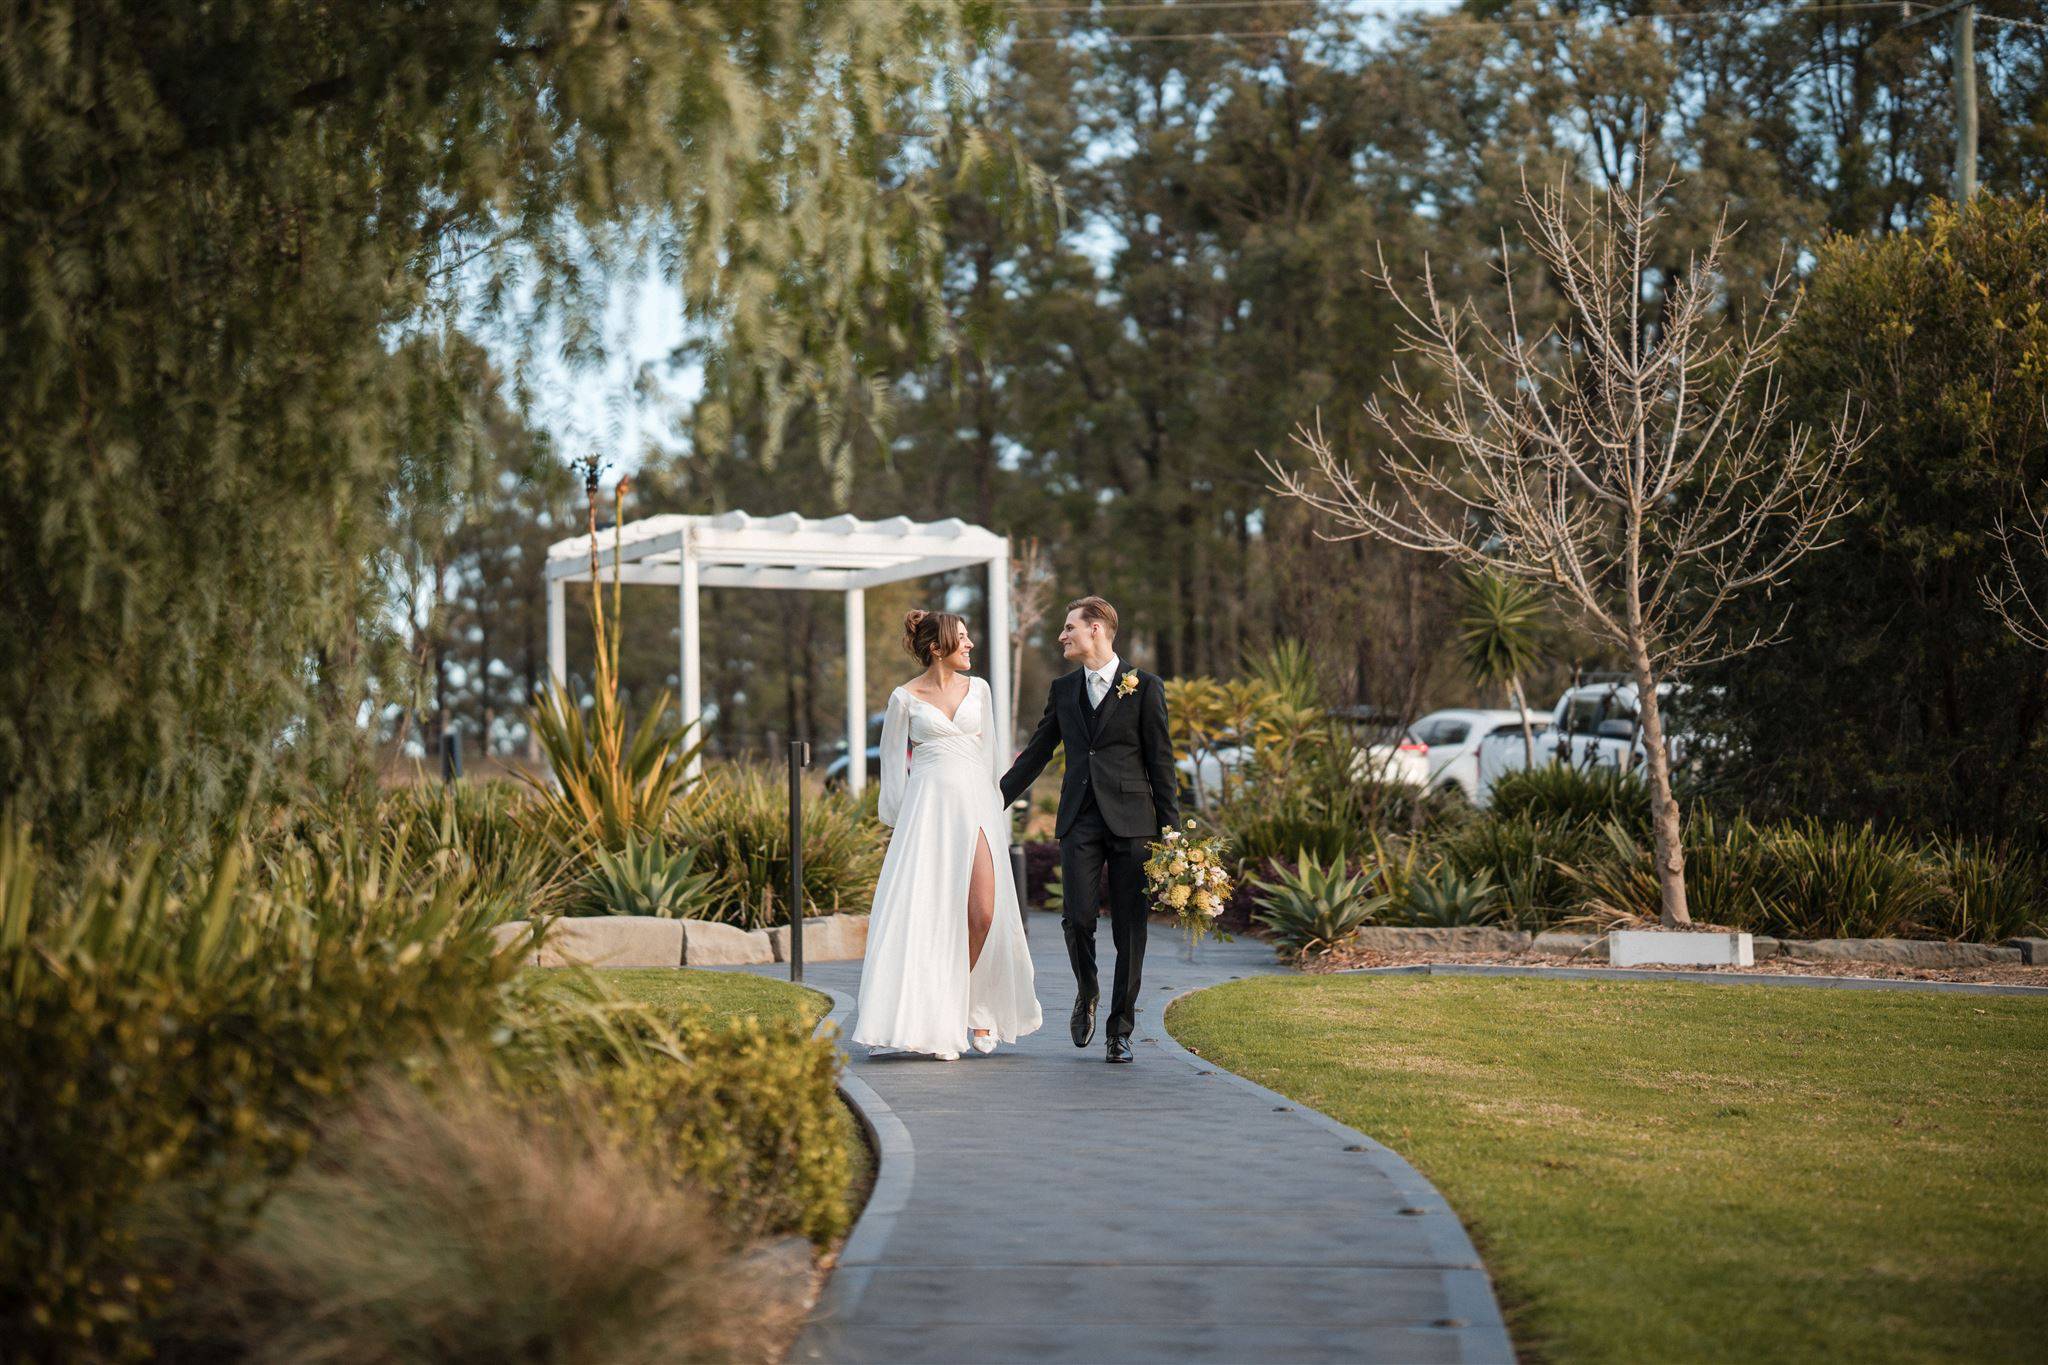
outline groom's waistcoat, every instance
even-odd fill
[[[1127,838],[1153,837],[1177,819],[1177,781],[1168,734],[1163,682],[1155,675],[1127,668],[1118,680],[1135,671],[1138,684],[1126,694],[1113,686],[1099,708],[1089,706],[1085,669],[1077,669],[1052,681],[1045,714],[1001,785],[1005,802],[1012,801],[1036,779],[1056,748],[1064,748],[1066,766],[1056,825],[1056,836],[1064,838],[1091,795],[1112,835]]]

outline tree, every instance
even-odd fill
[[[398,450],[443,451],[468,417],[445,349],[398,344],[440,330],[469,285],[487,313],[528,337],[560,334],[572,360],[593,353],[608,269],[639,252],[657,252],[694,327],[722,357],[714,382],[760,395],[857,393],[873,346],[899,347],[924,324],[937,263],[923,248],[918,196],[888,169],[918,142],[917,115],[966,30],[955,3],[723,0],[568,6],[535,0],[454,0],[428,7],[377,0],[228,0],[201,6],[135,0],[29,0],[0,14],[0,519],[0,636],[25,643],[0,661],[0,796],[66,846],[146,817],[204,821],[232,802],[276,760],[317,748],[323,715],[353,717],[350,636],[364,616]]]
[[[1847,393],[1867,411],[1874,434],[1848,479],[1854,510],[1840,525],[1841,547],[1792,571],[1779,598],[1799,602],[1801,631],[1777,649],[1728,661],[1703,676],[1725,738],[1708,756],[1725,756],[1713,784],[1754,809],[2033,841],[2048,815],[2048,663],[1982,606],[1979,584],[2002,571],[1998,524],[2023,529],[2048,476],[2048,204],[1981,194],[1965,209],[1939,204],[1924,227],[1875,238],[1839,234],[1818,245],[1798,322],[1785,340],[1786,424],[1816,423]],[[1738,604],[1734,629],[1767,629],[1776,603]]]
[[[1544,610],[1540,594],[1533,584],[1484,568],[1468,573],[1466,600],[1458,621],[1460,646],[1468,673],[1482,686],[1503,688],[1519,712],[1525,743],[1525,763],[1535,766],[1535,745],[1529,711],[1521,683],[1539,659],[1544,631]]]
[[[1398,375],[1390,380],[1391,406],[1374,399],[1367,410],[1386,443],[1377,453],[1377,482],[1364,482],[1314,425],[1297,433],[1315,468],[1314,479],[1268,460],[1277,490],[1316,509],[1350,536],[1370,536],[1535,583],[1625,657],[1636,684],[1652,796],[1661,917],[1666,926],[1688,925],[1679,817],[1658,689],[1687,668],[1767,643],[1776,627],[1733,637],[1719,628],[1729,603],[1782,581],[1793,564],[1821,545],[1850,504],[1840,482],[1860,439],[1844,410],[1822,432],[1776,425],[1786,397],[1772,370],[1792,310],[1769,308],[1761,321],[1733,328],[1720,311],[1725,224],[1716,228],[1682,274],[1666,277],[1654,270],[1669,181],[1639,177],[1632,188],[1573,195],[1566,182],[1522,193],[1528,243],[1563,297],[1564,325],[1521,331],[1512,266],[1503,263],[1504,327],[1444,300],[1427,272],[1416,305],[1394,291],[1407,320],[1401,339],[1444,387],[1440,398]],[[1784,276],[1765,291],[1769,306],[1782,299]]]

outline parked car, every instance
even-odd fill
[[[1241,743],[1220,743],[1202,750],[1199,754],[1178,759],[1176,763],[1184,795],[1192,806],[1200,808],[1223,795],[1228,785],[1240,777],[1242,768],[1252,758],[1253,746]]]
[[[1523,714],[1513,709],[1454,708],[1433,712],[1418,720],[1411,729],[1416,740],[1425,746],[1424,769],[1421,783],[1427,790],[1454,787],[1469,801],[1479,805],[1483,794],[1481,752],[1486,742],[1497,737],[1521,747],[1524,743]],[[1552,723],[1550,717],[1531,714],[1528,719],[1531,730],[1541,739]]]
[[[1547,728],[1536,747],[1536,763],[1562,763],[1585,768],[1605,767],[1635,770],[1646,761],[1638,707],[1637,683],[1623,676],[1595,677],[1567,689],[1555,703]],[[1483,741],[1478,757],[1478,782],[1475,804],[1483,806],[1492,784],[1501,774],[1527,767],[1527,759],[1518,730],[1513,736],[1491,735]],[[1685,687],[1668,683],[1659,685],[1658,695],[1666,732],[1666,750],[1674,765],[1682,763],[1695,743],[1685,724],[1682,706]]]
[[[878,782],[880,774],[880,735],[886,716],[886,712],[875,712],[868,717],[867,734],[868,746],[866,750],[867,779],[870,784]],[[837,746],[838,752],[826,768],[823,779],[826,789],[835,789],[845,786],[848,780],[849,763],[844,739]]]

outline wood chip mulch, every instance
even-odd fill
[[[1965,968],[1925,968],[1861,962],[1819,962],[1766,959],[1750,967],[1659,967],[1655,970],[1892,980],[1915,980],[2048,987],[2048,967],[2015,964]],[[1298,964],[1305,973],[1320,974],[1359,968],[1446,964],[1505,965],[1536,967],[1608,968],[1610,963],[1589,957],[1570,958],[1526,953],[1394,953],[1353,948],[1307,959]]]

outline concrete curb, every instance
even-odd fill
[[[909,1200],[915,1173],[915,1148],[908,1130],[884,1099],[865,1082],[841,1066],[836,1088],[864,1127],[877,1159],[874,1185],[861,1212],[845,1240],[808,1318],[813,1326],[850,1313],[861,1300],[871,1279],[873,1264],[879,1261]],[[820,1031],[830,1024],[844,1034],[844,1024],[855,1008],[855,1001],[838,990],[804,983],[833,1001],[833,1008],[818,1025]],[[791,1351],[791,1359],[822,1360],[808,1327]]]
[[[1344,969],[1328,975],[1436,975],[1545,977],[1580,980],[1656,980],[1728,985],[1756,985],[1849,990],[1897,990],[1978,995],[2001,995],[2048,998],[2048,987],[1977,983],[1756,973],[1675,971],[1634,968],[1580,968],[1467,963],[1463,964],[1422,964]]]
[[[1166,1013],[1176,1001],[1215,987],[1207,986],[1177,992],[1161,1008],[1153,1037],[1146,1037],[1168,1056],[1248,1092],[1330,1133],[1348,1150],[1357,1150],[1363,1161],[1389,1180],[1400,1192],[1428,1232],[1441,1266],[1446,1294],[1455,1311],[1440,1325],[1457,1340],[1460,1360],[1471,1362],[1512,1362],[1517,1359],[1488,1273],[1462,1222],[1442,1195],[1402,1156],[1366,1134],[1189,1051],[1172,1037],[1165,1024]]]

